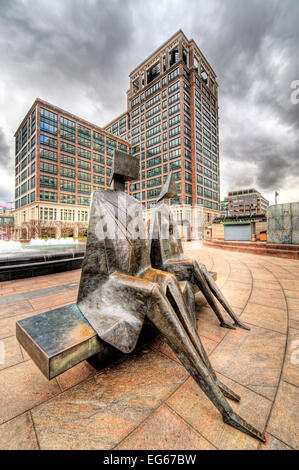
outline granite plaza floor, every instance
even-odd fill
[[[159,336],[140,350],[99,372],[95,371],[86,361],[48,382],[15,339],[15,322],[19,319],[76,301],[80,270],[51,275],[0,283],[0,338],[5,349],[5,363],[0,365],[0,449],[261,449],[294,449],[299,447],[298,426],[299,390],[299,261],[269,257],[199,247],[196,242],[185,243],[185,253],[205,263],[207,268],[218,273],[218,284],[240,318],[251,327],[251,331],[239,329],[229,330],[220,328],[216,318],[201,296],[197,298],[198,331],[215,369],[221,380],[242,396],[240,404],[230,403],[240,415],[257,428],[266,432],[267,442],[263,444],[223,423],[221,416],[181,365],[174,354]]]

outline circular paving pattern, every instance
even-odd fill
[[[217,283],[235,311],[251,329],[247,331],[242,329],[230,330],[220,328],[217,319],[200,294],[197,298],[198,332],[220,379],[241,396],[241,403],[231,405],[241,416],[258,429],[266,432],[267,442],[263,444],[223,423],[221,416],[181,365],[175,355],[160,337],[138,351],[100,372],[96,371],[85,361],[48,383],[15,339],[15,322],[19,319],[76,301],[80,270],[35,278],[0,283],[0,340],[5,350],[5,361],[0,368],[0,449],[260,449],[298,449],[299,359],[299,262],[295,260],[254,255],[204,247],[193,241],[184,245],[186,255],[196,259],[218,274]]]

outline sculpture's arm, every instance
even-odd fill
[[[144,320],[149,300],[153,289],[156,283],[145,280],[118,272],[114,272],[107,280],[91,293],[81,299],[78,305],[81,311],[101,339],[124,353],[129,353],[135,348]]]

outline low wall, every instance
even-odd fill
[[[267,211],[267,218],[268,222],[267,233],[267,238],[269,243],[280,244],[299,244],[299,202],[293,202],[295,203],[280,204],[269,207]]]
[[[220,224],[212,224],[212,239],[224,240],[224,226],[221,222]]]

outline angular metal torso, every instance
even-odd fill
[[[184,257],[183,251],[176,222],[174,220],[173,213],[169,205],[164,203],[162,203],[153,210],[150,231],[150,249],[152,266],[161,269],[166,262],[171,259],[178,259]]]
[[[129,295],[130,288],[121,290],[111,275],[116,272],[137,277],[145,270],[151,266],[142,213],[140,205],[133,197],[121,191],[98,191],[93,194],[90,213],[90,217],[85,259],[82,266],[82,272],[78,296],[78,306],[84,315],[102,339],[124,352],[132,348],[138,338],[146,312],[142,302],[142,297]]]

